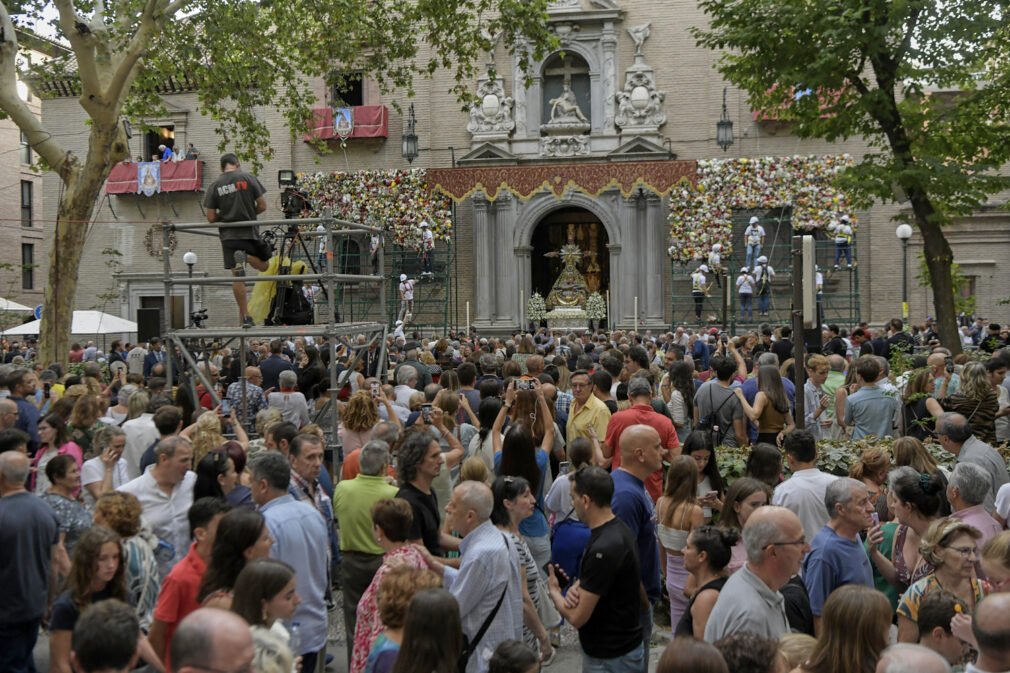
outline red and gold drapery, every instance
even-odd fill
[[[601,162],[561,164],[428,169],[427,180],[430,187],[443,193],[457,201],[465,200],[478,190],[483,192],[489,200],[496,200],[505,190],[523,201],[544,190],[548,190],[560,199],[569,188],[595,196],[615,187],[626,197],[631,197],[640,186],[660,195],[667,195],[681,180],[696,181],[696,162],[679,160],[632,162]]]

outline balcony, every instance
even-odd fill
[[[353,106],[353,128],[347,139],[377,138],[388,138],[388,131],[389,111],[385,105]],[[334,110],[328,107],[323,108],[314,108],[312,118],[309,123],[309,131],[303,137],[304,141],[340,139],[340,135],[335,132],[334,125]]]
[[[160,192],[179,192],[200,191],[203,187],[203,162],[199,159],[176,162],[171,161],[161,163]],[[138,185],[138,164],[133,162],[122,162],[113,167],[106,182],[105,188],[106,194],[135,194],[139,192]]]

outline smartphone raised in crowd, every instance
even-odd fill
[[[230,415],[231,411],[231,402],[226,398],[222,398],[220,406],[220,413],[225,416]]]
[[[425,423],[430,423],[431,419],[432,403],[426,403],[422,405],[421,410],[422,418]]]
[[[558,472],[559,476],[568,474],[570,470],[570,461],[560,461]]]
[[[376,398],[379,396],[380,386],[379,382],[373,380],[370,384],[371,394],[372,398]]]

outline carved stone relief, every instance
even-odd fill
[[[467,127],[468,132],[473,136],[474,141],[485,141],[505,140],[514,129],[516,125],[513,116],[513,99],[505,95],[503,79],[483,80],[478,86],[476,94],[479,102],[470,107],[470,117]]]

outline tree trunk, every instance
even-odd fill
[[[951,271],[953,260],[952,250],[937,220],[935,209],[926,194],[920,188],[912,188],[908,193],[918,227],[923,237],[925,259],[929,273],[936,317],[941,344],[955,355],[962,353],[962,344],[958,328]]]
[[[40,330],[40,361],[46,365],[65,362],[69,349],[80,265],[91,216],[106,179],[114,163],[128,155],[128,148],[117,122],[100,125],[94,121],[90,135],[88,154],[83,166],[72,161],[60,174],[65,186],[59,206],[55,231],[50,252],[47,285],[44,295],[42,320]],[[111,118],[118,121],[118,113]]]

